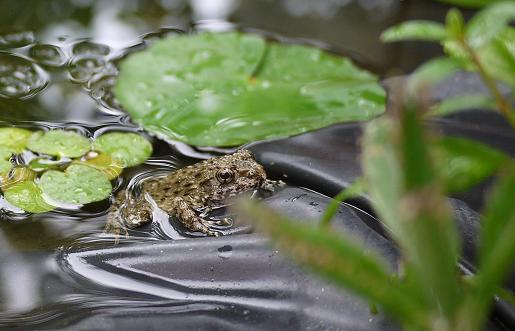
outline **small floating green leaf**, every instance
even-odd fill
[[[12,186],[7,189],[4,194],[6,200],[13,205],[22,209],[27,212],[36,213],[40,213],[49,211],[54,209],[54,207],[45,202],[44,198],[43,198],[41,189],[32,181],[23,181]]]
[[[27,144],[29,138],[33,132],[29,130],[20,128],[9,127],[0,128],[0,147],[2,146],[8,149],[14,153],[18,153],[22,152],[25,148]]]
[[[109,155],[111,158],[124,167],[130,167],[138,165],[144,162],[152,153],[152,146],[150,142],[143,137],[135,133],[119,132],[111,132],[102,135],[95,140],[93,144],[93,149]],[[105,160],[99,162],[105,164]]]
[[[50,170],[44,173],[41,177],[39,184],[43,192],[53,199],[61,202],[75,204],[85,204],[103,200],[108,197],[112,190],[111,183],[104,173],[89,166],[75,164],[68,167],[65,172]]]
[[[133,120],[152,133],[168,138],[199,146],[232,146],[256,140],[290,136],[330,125],[338,122],[367,120],[384,112],[385,104],[385,93],[375,76],[354,66],[348,59],[311,47],[271,42],[267,43],[261,36],[232,32],[228,33],[205,33],[172,37],[159,41],[143,52],[133,54],[121,61],[120,72],[115,88],[116,96]]]
[[[82,156],[90,150],[90,143],[89,139],[73,131],[55,130],[44,132],[36,132],[30,136],[27,146],[31,150],[35,152],[62,157],[69,157],[73,158]]]
[[[117,178],[121,174],[123,170],[122,164],[118,161],[114,160],[107,154],[101,153],[94,157],[83,160],[78,161],[74,161],[75,164],[80,164],[90,166],[104,173],[110,181],[111,180]],[[90,152],[96,154],[96,152]]]

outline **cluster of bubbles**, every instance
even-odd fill
[[[0,35],[0,97],[12,99],[27,99],[35,96],[49,84],[49,72],[66,71],[70,81],[77,84],[81,84],[92,97],[100,103],[102,111],[120,113],[120,109],[111,91],[114,84],[117,71],[113,57],[119,56],[119,54],[114,55],[110,47],[106,45],[97,43],[87,40],[81,40],[69,43],[64,39],[57,45],[36,42],[32,32],[18,32],[4,35]]]

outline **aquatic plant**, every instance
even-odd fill
[[[80,205],[106,199],[112,192],[111,181],[120,175],[124,168],[138,165],[144,162],[152,153],[152,146],[148,140],[138,134],[126,132],[107,132],[92,140],[77,132],[69,130],[34,131],[22,128],[5,127],[0,129],[0,187],[6,200],[14,206],[31,213],[40,213],[52,210],[58,205],[62,206],[63,204]],[[28,153],[27,163],[24,157],[18,158],[24,162],[11,163],[13,155]]]
[[[511,27],[508,23],[515,18],[515,1],[501,1],[487,7],[480,11],[466,24],[459,10],[453,8],[448,12],[445,25],[440,23],[429,21],[409,21],[390,28],[382,34],[381,39],[386,42],[393,42],[407,40],[414,40],[440,42],[447,56],[433,59],[420,66],[411,76],[409,90],[418,91],[424,86],[434,85],[450,76],[458,71],[465,70],[478,73],[491,94],[487,96],[481,94],[461,95],[445,100],[438,105],[434,106],[433,115],[444,115],[467,108],[478,107],[494,109],[501,112],[515,128],[515,117],[509,97],[502,94],[498,81],[506,84],[513,90],[515,86],[515,28]]]

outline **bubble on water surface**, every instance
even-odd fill
[[[66,61],[62,50],[58,46],[47,44],[36,44],[29,49],[29,56],[37,63],[42,65],[58,67],[63,65]]]
[[[87,56],[89,57],[76,57],[70,65],[69,70],[70,77],[72,81],[79,83],[85,83],[92,79],[94,75],[102,71],[102,70],[106,65],[106,60],[101,57]]]
[[[8,33],[0,34],[0,49],[15,48],[22,47],[30,44],[34,42],[34,36],[33,32],[29,31],[23,31],[19,32],[12,32]]]
[[[47,77],[42,69],[27,59],[19,56],[8,53],[0,53],[0,97],[9,98],[24,98],[32,96],[44,88],[48,82]]]
[[[73,54],[77,56],[93,55],[104,56],[109,54],[110,52],[110,47],[106,45],[92,42],[90,41],[83,41],[75,44],[72,49]]]
[[[97,77],[89,82],[90,95],[93,99],[97,101],[101,108],[100,110],[106,113],[114,115],[124,114],[114,94],[113,89],[116,83],[117,76],[114,74],[112,75],[102,75],[99,77]]]

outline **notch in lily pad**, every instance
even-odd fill
[[[68,131],[58,129],[45,132],[39,131],[33,133],[28,140],[27,147],[34,152],[60,157],[65,157],[74,158],[79,157],[87,153],[91,147],[90,140],[77,132],[72,131]]]

